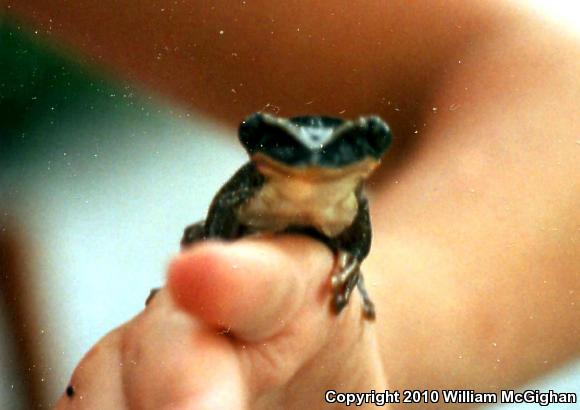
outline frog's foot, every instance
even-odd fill
[[[145,306],[146,306],[152,301],[155,296],[160,290],[162,288],[152,288],[147,298],[146,297]]]
[[[200,221],[196,223],[189,226],[185,228],[184,233],[181,240],[181,248],[183,249],[189,246],[194,243],[204,239],[205,227],[205,221]]]
[[[357,283],[357,287],[362,298],[363,304],[363,314],[366,319],[370,320],[374,320],[376,316],[375,307],[368,293],[364,284],[364,279],[362,273],[360,273],[359,278]]]
[[[337,271],[333,275],[331,280],[332,286],[334,290],[340,290],[351,280],[353,276],[356,276],[358,269],[359,271],[360,264],[358,260],[351,254],[345,251],[340,250],[337,252],[336,259],[337,259],[335,271]]]
[[[337,254],[337,263],[331,281],[333,292],[333,303],[336,313],[340,313],[347,304],[354,288],[358,281],[360,263],[357,259],[347,252],[339,250]]]
[[[355,286],[357,287],[361,295],[363,302],[363,314],[366,319],[371,320],[375,319],[375,310],[374,305],[365,287],[363,277],[360,268],[360,262],[356,257],[345,251],[339,250],[337,254],[337,262],[335,270],[331,280],[333,291],[333,302],[334,308],[337,314],[341,312],[348,302]]]

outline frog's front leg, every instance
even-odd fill
[[[205,239],[223,239],[227,240],[236,239],[244,235],[245,231],[239,220],[238,213],[239,208],[256,194],[265,182],[265,178],[259,173],[254,163],[249,162],[237,171],[232,177],[220,190],[214,198],[210,206],[204,226],[204,234]]]
[[[346,251],[339,250],[336,255],[336,264],[331,278],[331,282],[333,291],[333,301],[334,309],[338,315],[347,304],[350,298],[352,291],[357,284],[360,273],[360,263],[353,255]]]
[[[202,220],[189,226],[185,228],[180,244],[182,249],[184,249],[192,244],[205,239],[205,221]]]
[[[363,305],[363,313],[365,318],[371,320],[375,319],[375,310],[374,305],[365,287],[362,273],[360,270],[360,265],[369,252],[370,248],[372,234],[368,207],[368,203],[361,190],[357,192],[358,208],[357,215],[351,226],[335,238],[330,241],[329,246],[334,250],[337,260],[336,267],[332,277],[333,299],[333,305],[337,313],[341,311],[347,304],[353,290],[356,286],[361,294]]]
[[[353,255],[346,251],[339,250],[336,257],[337,261],[337,268],[331,279],[333,288],[338,289],[345,285],[356,275],[358,270],[359,270],[360,264]]]
[[[333,303],[335,311],[338,313],[347,305],[355,285],[357,287],[362,298],[363,306],[363,313],[365,318],[372,320],[376,317],[374,304],[372,301],[364,284],[364,278],[360,268],[360,261],[346,251],[339,251],[337,255],[337,264],[331,280],[333,291]]]
[[[188,226],[184,231],[181,241],[181,248],[182,250],[194,243],[198,242],[205,239],[205,221],[200,221]],[[145,306],[147,306],[155,296],[161,288],[152,288],[145,302]]]

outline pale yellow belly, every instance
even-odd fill
[[[258,230],[280,231],[291,225],[311,226],[317,229],[329,237],[334,237],[352,224],[358,210],[358,203],[352,186],[344,187],[344,186],[312,184],[299,181],[294,182],[284,181],[283,184],[270,183],[265,185],[252,199],[239,209],[238,216],[241,223]]]

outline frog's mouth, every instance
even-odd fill
[[[379,165],[380,161],[374,158],[368,157],[349,165],[338,167],[325,167],[318,165],[306,165],[296,166],[283,163],[261,153],[256,153],[251,158],[260,173],[267,177],[292,177],[312,181],[322,180],[327,181],[349,178],[364,179]]]

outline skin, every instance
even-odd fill
[[[277,238],[245,238],[233,244],[211,243],[196,245],[173,260],[169,268],[168,290],[162,290],[138,317],[108,335],[87,354],[71,378],[76,391],[74,399],[62,396],[56,408],[219,409],[275,408],[316,408],[306,391],[323,391],[340,381],[341,388],[356,391],[370,387],[380,390],[386,382],[377,347],[376,332],[361,317],[358,294],[338,318],[330,308],[331,295],[328,291],[328,275],[333,263],[330,251],[323,245],[305,237],[286,236]],[[312,269],[304,276],[304,263]],[[371,349],[358,349],[360,342]]]
[[[87,61],[98,62],[187,106],[233,125],[250,112],[278,105],[282,116],[321,112],[351,117],[375,112],[389,122],[396,140],[371,184],[370,198],[374,233],[373,248],[363,267],[367,284],[380,312],[375,325],[361,321],[356,298],[339,318],[329,314],[320,285],[326,283],[333,262],[329,252],[314,241],[298,237],[247,239],[232,244],[204,243],[176,257],[170,266],[166,290],[144,312],[97,344],[80,364],[71,381],[78,386],[74,402],[63,396],[56,408],[169,408],[216,408],[214,392],[221,391],[225,408],[314,408],[322,403],[325,388],[341,390],[463,388],[485,391],[518,386],[578,356],[580,343],[579,161],[580,111],[580,40],[564,24],[540,18],[527,3],[488,1],[474,3],[457,1],[413,3],[293,2],[281,6],[264,0],[233,5],[217,0],[212,8],[201,8],[192,0],[183,1],[164,12],[150,1],[136,9],[114,7],[111,2],[9,1],[10,11],[83,53]],[[295,286],[305,292],[291,299],[288,292]],[[239,280],[243,271],[255,281]],[[229,336],[216,334],[231,325]]]

